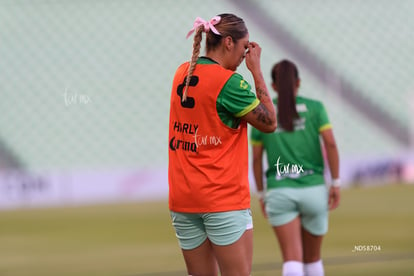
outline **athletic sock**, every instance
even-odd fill
[[[283,263],[283,270],[282,275],[285,276],[304,276],[304,272],[303,263],[298,261],[288,261]]]
[[[304,264],[304,268],[305,276],[324,276],[324,269],[323,265],[322,260],[321,260],[314,262],[310,263],[306,263]]]

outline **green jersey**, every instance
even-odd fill
[[[263,133],[256,129],[252,128],[251,137],[251,143],[263,145],[267,157],[268,167],[266,173],[268,189],[279,187],[305,187],[324,184],[324,162],[321,149],[320,139],[319,135],[321,131],[331,128],[325,108],[321,102],[298,96],[296,98],[296,108],[300,118],[294,121],[294,131],[290,132],[286,131],[279,125],[274,133]],[[277,107],[277,98],[273,102]]]
[[[232,128],[237,128],[240,123],[240,118],[248,113],[258,106],[260,102],[251,90],[251,85],[246,81],[243,78],[240,74],[234,73],[229,79],[223,87],[218,97],[217,96],[216,108],[219,116],[223,123]],[[216,62],[206,57],[200,57],[197,62],[199,64],[215,64]]]

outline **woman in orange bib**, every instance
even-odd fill
[[[252,262],[253,238],[253,227],[250,209],[250,192],[248,178],[248,155],[247,122],[264,132],[273,132],[276,127],[276,113],[264,81],[260,65],[261,49],[257,43],[249,42],[249,35],[243,19],[231,14],[221,14],[208,21],[197,18],[187,37],[195,32],[192,59],[178,67],[175,74],[171,93],[169,131],[169,207],[174,228],[182,251],[189,275],[217,275],[219,270],[222,276],[231,275],[250,275]],[[253,93],[250,85],[236,70],[244,58],[255,83],[256,93]],[[203,32],[206,38],[206,56],[199,57]]]

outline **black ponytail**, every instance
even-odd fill
[[[277,109],[278,113],[278,122],[284,130],[291,132],[294,131],[294,120],[299,118],[299,115],[296,109],[295,91],[297,83],[299,77],[297,68],[294,63],[287,60],[283,60],[276,64],[275,64],[272,70],[272,79],[276,86],[277,87],[278,97]]]

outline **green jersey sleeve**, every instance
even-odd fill
[[[231,127],[237,127],[240,121],[240,117],[242,117],[251,111],[258,106],[260,102],[257,98],[255,94],[251,90],[251,86],[240,74],[236,73],[231,76],[222,89],[217,99],[217,110],[222,121],[227,125]]]
[[[318,118],[319,132],[332,128],[332,126],[328,118],[328,116],[326,110],[324,106],[320,101],[319,103],[318,114]]]

